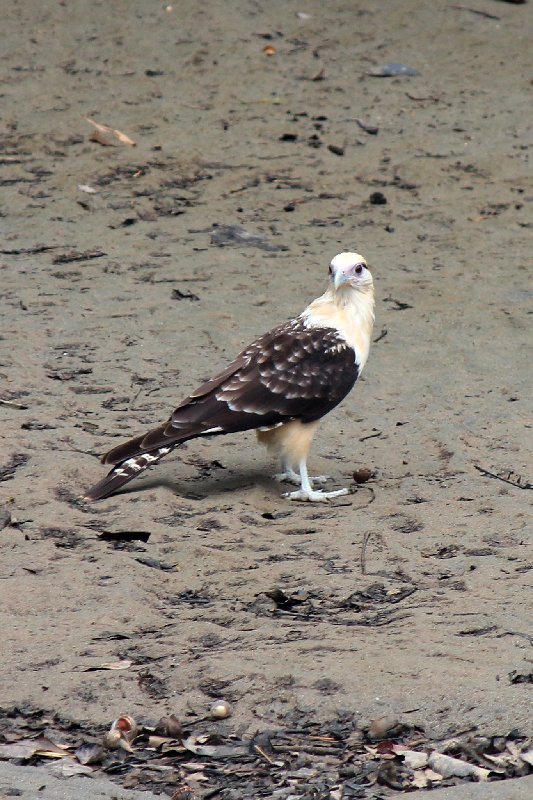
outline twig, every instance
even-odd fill
[[[270,764],[275,764],[274,760],[270,758],[270,757],[259,745],[255,744],[254,743],[253,748],[253,749]]]
[[[383,328],[380,334],[374,340],[374,344],[378,343],[380,341],[387,336],[388,332],[389,331],[385,328]]]
[[[462,5],[453,4],[448,7],[458,10],[464,10],[488,19],[495,20],[500,20],[501,18],[494,14]]]
[[[366,552],[368,543],[371,536],[373,532],[368,532],[364,534],[362,546],[361,550],[360,561],[361,573],[366,576]]]
[[[1,254],[10,255],[18,255],[25,254],[23,255],[31,254],[29,255],[37,254],[50,251],[56,249],[64,249],[65,245],[43,245],[39,246],[27,248],[7,249],[1,249],[0,252]]]
[[[29,408],[29,406],[28,405],[5,399],[0,398],[0,405],[4,405],[13,407],[19,409],[25,410]]]
[[[509,478],[513,474],[510,470],[507,478],[501,476],[477,465],[474,465],[474,468],[484,475],[501,481],[520,489],[526,489],[533,490],[533,484],[528,482],[524,483],[520,483],[522,477],[518,476],[518,480],[514,481]]]
[[[364,437],[361,437],[359,441],[365,441],[365,440],[378,437],[382,435],[382,431],[379,431],[379,432],[368,435]]]

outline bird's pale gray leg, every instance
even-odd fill
[[[282,472],[278,473],[273,476],[274,480],[281,482],[288,482],[293,484],[297,486],[300,485],[300,476],[294,470],[287,459],[282,459]]]
[[[286,482],[291,483],[297,486],[301,485],[301,477],[292,467],[288,461],[285,458],[282,462],[282,472],[273,475],[274,480],[281,482]],[[313,476],[307,479],[312,483],[325,484],[331,477],[327,475],[319,475],[317,476]]]
[[[313,502],[326,502],[330,499],[348,494],[348,489],[346,488],[329,492],[325,492],[321,490],[313,490],[312,484],[309,478],[305,459],[299,463],[301,485],[299,490],[287,493],[282,496],[288,499]]]

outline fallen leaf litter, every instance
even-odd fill
[[[500,736],[484,736],[473,730],[442,740],[433,740],[425,731],[393,716],[380,717],[361,727],[350,713],[339,711],[336,720],[324,725],[305,718],[302,712],[291,712],[283,728],[263,730],[244,736],[226,722],[232,711],[227,701],[217,700],[205,716],[183,721],[172,715],[153,722],[123,714],[114,721],[108,730],[88,730],[78,723],[30,709],[3,709],[0,718],[0,759],[39,767],[54,760],[53,772],[64,777],[105,773],[123,787],[150,790],[175,798],[236,798],[272,796],[286,800],[293,798],[379,800],[393,792],[408,792],[414,789],[456,785],[463,781],[487,781],[524,776],[533,772],[533,742],[516,729]]]

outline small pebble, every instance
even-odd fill
[[[370,194],[369,200],[372,205],[383,205],[387,204],[387,199],[382,192],[377,191]]]

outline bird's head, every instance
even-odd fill
[[[352,252],[342,252],[334,257],[331,262],[329,267],[330,281],[335,292],[342,291],[349,288],[361,291],[371,289],[373,282],[372,276],[367,266],[366,261],[360,254]]]

